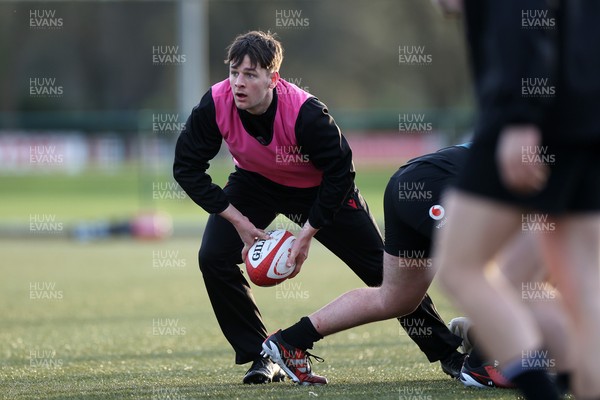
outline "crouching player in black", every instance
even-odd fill
[[[406,331],[420,338],[426,344],[431,338],[412,328],[425,326],[418,315],[408,315],[415,311],[425,296],[432,279],[430,274],[432,237],[434,231],[444,229],[446,218],[440,197],[442,192],[455,176],[466,157],[468,144],[450,147],[409,161],[392,176],[385,191],[384,200],[385,226],[385,244],[383,282],[380,287],[356,289],[346,293],[311,315],[303,318],[293,326],[269,336],[263,344],[264,354],[276,361],[293,380],[299,383],[308,384],[316,381],[309,362],[307,349],[312,349],[313,343],[330,334],[371,322],[402,316],[401,321]]]

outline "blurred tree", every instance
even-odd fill
[[[420,0],[209,0],[210,80],[214,82],[227,78],[227,68],[223,63],[226,47],[237,34],[254,29],[270,30],[277,33],[285,48],[285,60],[280,75],[308,89],[335,110],[386,115],[385,126],[393,127],[398,122],[392,117],[405,110],[434,110],[452,107],[471,107],[471,96],[462,32],[459,21],[445,19],[430,2]],[[89,1],[0,3],[0,111],[103,110],[175,109],[178,65],[153,65],[153,47],[158,46],[178,46],[175,1]],[[60,98],[34,97],[29,94],[29,78],[53,77],[65,89]],[[29,25],[30,10],[52,10],[65,22],[60,29],[32,29]],[[399,62],[399,46],[420,46],[431,61],[423,65],[406,65]],[[204,89],[198,92],[198,100],[202,96]]]

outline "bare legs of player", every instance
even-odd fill
[[[486,278],[485,267],[488,263],[509,240],[518,229],[520,225],[521,214],[515,209],[460,193],[453,192],[448,194],[446,203],[447,227],[452,229],[443,230],[437,238],[436,261],[441,286],[457,304],[471,318],[476,327],[476,338],[488,355],[504,363],[519,359],[524,351],[535,351],[541,347],[542,337],[533,318],[522,306],[516,292],[509,281],[502,275],[497,275],[493,282]],[[513,296],[506,296],[502,293],[509,293]]]
[[[396,257],[384,252],[384,262],[383,281],[381,286],[376,288],[363,288],[355,289],[345,293],[309,316],[314,327],[321,335],[325,336],[367,323],[388,319],[405,315],[414,311],[422,300],[431,282],[431,276],[426,266],[431,265],[431,259],[407,259]],[[409,266],[421,266],[412,268]]]
[[[521,214],[520,210],[458,192],[453,192],[448,195],[446,207],[449,229],[442,231],[438,238],[436,259],[442,286],[456,303],[471,317],[476,326],[475,335],[487,354],[505,364],[521,359],[524,353],[537,351],[541,348],[543,336],[532,314],[520,301],[519,295],[503,275],[497,275],[493,280],[486,277],[485,266],[520,228]],[[600,336],[600,288],[598,244],[600,240],[600,224],[598,217],[574,220],[570,218],[559,221],[557,232],[544,235],[542,240],[544,257],[550,268],[563,295],[565,305],[571,316],[570,323],[575,325],[574,334],[576,347],[574,369],[575,394],[586,398],[600,395],[600,382],[594,382],[595,369],[594,364],[600,357],[600,345],[593,340]]]
[[[548,272],[543,263],[539,248],[536,244],[537,236],[532,233],[520,233],[513,236],[497,260],[498,268],[493,271],[501,272],[516,290],[521,292],[521,300],[531,311],[537,324],[540,328],[543,339],[544,347],[550,351],[554,362],[555,371],[561,373],[568,373],[573,370],[574,362],[572,337],[561,295],[550,285],[554,280],[548,277]],[[540,288],[531,293],[532,286]],[[493,274],[491,279],[497,279]],[[538,293],[543,290],[547,293]]]
[[[574,337],[575,356],[576,360],[573,372],[573,388],[576,396],[583,399],[600,397],[600,381],[598,377],[598,361],[600,357],[600,214],[565,217],[556,220],[556,230],[554,234],[542,236],[541,249],[551,273],[556,279],[564,300],[565,306],[570,316]]]

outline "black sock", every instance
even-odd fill
[[[544,365],[548,355],[547,351],[536,350],[523,352],[520,358],[509,362],[502,366],[502,371],[506,378],[513,382],[528,400],[559,400],[559,395],[558,390],[555,384],[546,371],[536,366]]]
[[[323,338],[323,336],[318,333],[308,317],[302,317],[299,322],[284,330],[281,333],[283,340],[292,346],[300,348],[304,350],[308,349],[312,349],[314,343]]]
[[[474,347],[469,355],[468,361],[468,365],[475,368],[481,366],[485,363],[485,359],[478,349]]]
[[[531,400],[559,400],[559,394],[556,387],[546,372],[542,370],[526,370],[521,373],[511,378],[511,380],[519,389],[526,399]]]
[[[556,376],[556,385],[558,390],[561,395],[565,395],[569,393],[570,391],[570,380],[571,376],[570,372],[559,372]]]

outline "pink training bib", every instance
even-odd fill
[[[228,79],[212,86],[212,95],[215,106],[217,125],[233,157],[234,163],[242,169],[257,173],[276,183],[290,187],[305,188],[319,186],[322,180],[322,172],[313,165],[297,143],[295,132],[295,126],[300,109],[307,99],[314,97],[295,85],[280,79],[276,88],[278,100],[273,129],[273,137],[271,143],[266,146],[261,144],[246,131],[239,116]]]

